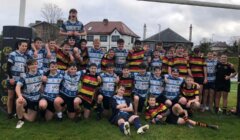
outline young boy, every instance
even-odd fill
[[[134,73],[134,87],[133,91],[134,95],[134,112],[137,116],[138,112],[142,112],[142,108],[143,110],[145,100],[148,94],[150,78],[152,74],[146,71],[147,67],[144,63],[141,63],[139,66],[140,72],[138,73]]]
[[[151,62],[149,62],[151,67],[152,72],[154,69],[154,67],[160,67],[161,69],[162,65],[162,58],[161,60],[159,51],[155,50],[153,53],[153,57],[152,60],[148,60]]]
[[[99,81],[101,81],[102,85],[100,88],[100,93],[97,98],[97,120],[101,119],[101,117],[102,109],[101,104],[103,104],[104,112],[105,115],[108,115],[108,111],[110,108],[110,103],[111,99],[115,92],[115,88],[117,83],[119,82],[119,78],[114,72],[114,65],[110,64],[107,64],[106,68],[106,72],[100,74]]]
[[[101,71],[101,61],[104,55],[104,53],[100,47],[100,40],[98,39],[94,39],[93,44],[93,48],[88,48],[88,54],[89,58],[88,65],[93,64],[91,63],[95,63],[97,66],[97,73],[100,73]]]
[[[159,102],[163,102],[162,98],[163,99],[164,99],[163,94],[164,86],[163,88],[164,84],[163,86],[164,82],[164,78],[165,77],[161,76],[161,68],[159,67],[154,67],[154,73],[151,75],[150,82],[149,94],[152,95],[154,95],[156,98],[158,103]]]
[[[47,121],[51,120],[55,114],[54,101],[59,94],[60,84],[62,81],[64,72],[57,69],[57,63],[53,61],[54,62],[50,62],[49,66],[49,70],[46,75],[47,76],[47,80],[44,86],[44,92],[40,101],[39,102],[39,108],[43,113],[44,111],[45,116],[44,116]]]
[[[210,111],[213,111],[213,107],[215,92],[215,85],[216,73],[216,69],[217,61],[214,60],[213,56],[213,52],[209,51],[211,52],[208,52],[206,61],[207,69],[207,83],[204,84],[204,88],[203,105],[203,109],[202,111],[208,110],[208,107],[206,106],[209,106]],[[208,105],[207,103],[208,100]]]
[[[7,82],[8,95],[7,104],[7,109],[8,117],[10,120],[13,116],[13,110],[15,95],[15,90],[16,84],[20,78],[21,77],[25,74],[26,70],[26,63],[28,58],[30,58],[31,57],[26,54],[28,44],[27,41],[19,41],[18,44],[18,48],[17,50],[10,53],[8,57],[7,68],[8,79]]]
[[[130,135],[130,123],[134,124],[134,126],[137,130],[137,134],[142,134],[146,132],[149,128],[149,125],[146,125],[142,126],[140,122],[139,116],[133,114],[133,106],[130,100],[129,99],[124,97],[125,88],[123,86],[119,86],[119,87],[117,90],[117,94],[113,96],[111,104],[112,108],[112,115],[110,119],[110,122],[119,126],[120,131],[126,135]]]
[[[124,41],[123,39],[119,39],[117,42],[117,48],[115,50],[115,65],[116,69],[115,70],[116,74],[120,75],[122,73],[122,69],[125,64],[126,66],[126,60],[128,55],[128,51],[125,49],[124,48]]]
[[[81,81],[81,85],[79,89],[78,96],[82,100],[82,104],[84,108],[84,118],[89,118],[90,114],[92,108],[94,103],[94,99],[98,90],[99,84],[100,86],[100,80],[99,82],[98,75],[96,73],[97,69],[97,65],[95,64],[90,64],[89,68],[89,72],[86,73],[82,76]]]
[[[82,62],[81,61],[79,68],[80,66],[80,70],[86,70],[88,62],[88,57],[89,59],[88,55],[87,40],[85,39],[81,39],[80,42],[80,48],[81,52]]]
[[[143,60],[145,51],[144,50],[141,45],[141,41],[140,40],[136,40],[134,43],[134,45],[133,50],[130,50],[128,54],[127,59],[130,71],[131,72],[139,72],[140,70],[139,65],[144,62]]]
[[[215,108],[215,112],[218,113],[219,111],[219,107],[221,96],[223,96],[223,114],[226,114],[227,110],[227,106],[228,94],[230,91],[230,86],[231,84],[230,79],[236,76],[237,73],[232,65],[228,63],[226,54],[225,56],[223,53],[220,58],[220,62],[216,65],[216,91]]]
[[[46,44],[46,48],[48,47],[50,51],[51,56],[48,58],[47,53],[44,54],[43,63],[43,71],[46,72],[49,70],[50,62],[54,62],[58,61],[56,59],[56,48],[59,48],[57,45],[55,40],[54,39],[50,39],[47,45]]]
[[[127,98],[131,99],[133,98],[132,89],[133,91],[133,87],[134,81],[133,76],[130,72],[129,69],[130,68],[126,65],[122,67],[122,74],[120,74],[119,79],[119,85],[123,85],[125,88],[125,92],[124,97],[129,97]]]
[[[180,100],[186,100],[186,102],[185,106],[188,112],[189,116],[193,115],[192,114],[192,110],[196,110],[200,108],[199,95],[199,88],[198,90],[197,86],[194,82],[194,81],[193,77],[189,76],[188,75],[185,79],[185,83],[181,86],[181,93],[180,97],[181,96]]]
[[[54,100],[54,104],[57,114],[58,117],[61,121],[62,117],[62,112],[64,108],[62,107],[65,105],[67,106],[67,110],[68,116],[70,119],[74,119],[76,115],[76,112],[79,111],[79,104],[81,104],[82,100],[81,102],[80,98],[76,98],[78,91],[78,87],[80,79],[84,72],[82,71],[77,71],[77,67],[75,63],[73,63],[69,65],[67,71],[64,73],[63,80],[61,83],[60,88],[60,93],[58,97]]]
[[[106,66],[107,64],[111,64],[114,65],[115,61],[115,57],[114,59],[115,54],[113,49],[108,49],[110,50],[106,53],[108,54],[105,54],[101,61],[101,72],[106,72]]]
[[[21,79],[17,82],[16,91],[17,96],[16,107],[17,115],[19,120],[16,126],[16,128],[21,128],[24,123],[24,119],[32,122],[33,121],[36,119],[38,107],[40,96],[40,90],[42,86],[43,75],[42,74],[39,70],[38,72],[38,65],[36,60],[29,60],[27,61],[28,73],[26,73],[26,76],[19,78]],[[24,108],[26,108],[26,112],[25,110]],[[23,90],[20,89],[24,88],[23,89]]]

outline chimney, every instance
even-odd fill
[[[146,38],[146,34],[147,30],[146,24],[144,24],[143,31],[143,40],[147,39]]]
[[[104,25],[108,25],[108,21],[109,23],[108,19],[103,19],[103,23]]]
[[[192,41],[192,24],[190,25],[189,36],[189,41]]]

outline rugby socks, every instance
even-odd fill
[[[135,128],[138,129],[141,127],[140,119],[138,117],[134,119],[133,123]]]
[[[195,125],[197,126],[204,127],[208,127],[208,124],[200,122],[197,122],[197,120]]]
[[[123,133],[124,133],[124,123],[121,123],[119,126],[120,131]]]
[[[58,112],[57,115],[58,118],[62,119],[63,115],[62,117],[62,112]]]

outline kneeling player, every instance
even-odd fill
[[[33,121],[36,119],[37,114],[38,106],[40,95],[40,91],[42,84],[43,77],[41,72],[38,71],[38,65],[36,60],[29,60],[28,62],[27,60],[28,73],[26,73],[26,76],[20,78],[20,79],[17,83],[16,90],[17,98],[18,96],[16,103],[16,109],[19,121],[18,122],[16,126],[16,128],[21,128],[24,123],[24,119],[32,122]],[[23,88],[23,92],[22,93],[21,88]],[[25,113],[25,108],[27,109]]]
[[[121,132],[125,134],[126,135],[130,135],[130,123],[134,124],[134,126],[137,130],[138,135],[139,134],[141,134],[145,133],[145,131],[149,129],[149,125],[146,125],[142,126],[140,122],[139,116],[133,114],[133,106],[130,100],[127,98],[123,96],[125,91],[125,87],[121,86],[119,86],[119,88],[117,90],[117,94],[113,96],[112,101],[112,115],[110,119],[110,122],[119,126]]]
[[[63,78],[63,71],[58,70],[56,62],[50,62],[50,67],[49,65],[50,71],[47,72],[46,77],[47,75],[47,80],[45,85],[44,88],[43,98],[39,101],[39,108],[45,115],[45,119],[48,121],[52,119],[54,115],[55,112],[54,103],[55,98],[59,95],[59,90],[60,84]]]

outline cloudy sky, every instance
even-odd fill
[[[238,35],[240,38],[240,10],[233,10],[209,8],[187,6],[170,4],[145,2],[134,0],[36,0],[27,0],[25,26],[37,20],[43,20],[41,13],[41,9],[45,3],[53,3],[59,6],[64,12],[63,18],[67,19],[69,9],[74,8],[78,9],[78,18],[85,24],[91,21],[100,21],[106,18],[112,21],[122,21],[128,26],[137,34],[142,37],[143,33],[143,26],[145,22],[147,26],[147,38],[159,31],[159,23],[161,26],[161,31],[169,27],[187,39],[189,38],[189,27],[191,23],[193,26],[193,41],[196,45],[204,38],[212,39],[215,41],[225,41],[229,42]],[[18,20],[20,0],[1,0],[0,17],[0,31],[2,30],[2,26],[7,25],[18,25]],[[220,2],[232,4],[240,4],[240,0],[217,0],[217,2]],[[199,0],[200,1],[211,1],[216,2],[216,0]]]

